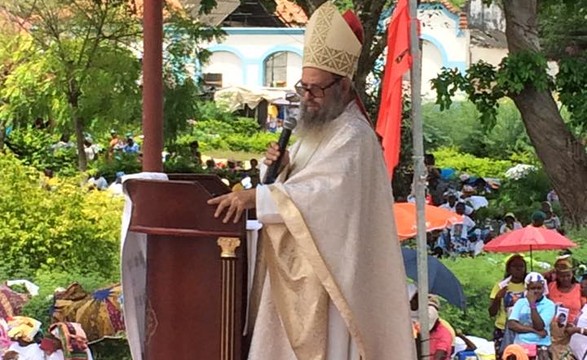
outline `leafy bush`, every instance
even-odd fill
[[[502,215],[508,212],[514,212],[519,220],[525,223],[529,223],[533,212],[540,209],[540,203],[545,200],[547,194],[551,188],[550,182],[546,174],[542,168],[538,168],[536,171],[532,171],[526,176],[518,180],[507,179],[500,188],[497,198],[490,200],[490,207],[493,211],[497,211]]]
[[[478,158],[473,155],[459,152],[454,148],[442,148],[432,152],[434,154],[436,161],[436,166],[443,168],[453,168],[458,172],[462,172],[481,177],[503,178],[506,170],[514,165],[511,161],[505,160],[498,160],[487,158]]]
[[[141,164],[138,158],[138,155],[133,153],[127,153],[117,152],[113,159],[109,159],[103,156],[99,157],[93,162],[89,163],[90,173],[93,174],[98,174],[104,177],[109,182],[116,180],[116,173],[121,171],[127,174],[137,173],[141,171]]]
[[[77,156],[75,148],[53,150],[52,145],[58,142],[59,138],[45,131],[31,128],[20,128],[12,131],[6,141],[7,146],[24,164],[32,166],[41,171],[47,168],[66,176],[71,176],[77,173]]]
[[[254,152],[264,152],[268,143],[277,140],[280,135],[261,131],[255,119],[243,118],[239,118],[231,122],[227,122],[216,120],[205,120],[197,122],[192,132],[181,137],[178,142],[180,144],[188,144],[193,141],[197,140],[200,146],[203,151],[216,150],[224,150]]]
[[[24,165],[12,155],[0,155],[0,166],[3,170],[0,174],[0,212],[3,218],[0,224],[0,251],[3,255],[3,263],[10,271],[7,275],[31,275],[44,266],[70,271],[77,269],[81,271],[90,269],[95,273],[109,276],[117,272],[119,260],[118,255],[122,200],[102,192],[88,192],[80,187],[80,179],[59,179],[52,191],[42,187],[42,180],[39,173],[33,168]]]
[[[445,147],[454,147],[460,152],[468,153],[480,157],[489,157],[499,159],[509,159],[513,154],[527,152],[533,153],[533,149],[527,135],[520,114],[511,100],[502,100],[497,113],[497,120],[494,126],[490,128],[484,128],[479,119],[479,113],[471,102],[461,102],[455,103],[448,109],[441,112],[438,105],[430,103],[423,105],[424,135],[426,148],[430,151]]]

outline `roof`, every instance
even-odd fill
[[[308,17],[302,8],[294,2],[290,0],[276,0],[276,9],[275,13],[285,24],[289,25],[293,25],[300,26],[305,25],[308,21]]]

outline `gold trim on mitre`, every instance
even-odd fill
[[[354,33],[336,7],[332,2],[327,1],[316,10],[311,17],[306,27],[303,60],[303,67],[313,67],[346,77],[352,78],[357,68],[359,58],[362,46]]]

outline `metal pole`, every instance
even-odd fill
[[[429,359],[429,340],[428,297],[428,275],[426,227],[425,214],[425,203],[426,169],[424,165],[423,130],[421,111],[421,60],[420,41],[418,35],[417,0],[410,0],[410,16],[411,20],[410,31],[410,50],[412,57],[412,66],[410,75],[411,85],[411,110],[413,145],[414,175],[413,182],[416,200],[417,218],[418,288],[418,296],[419,308],[418,312],[421,329],[421,359]]]
[[[144,5],[143,20],[143,81],[143,133],[144,137],[143,148],[143,171],[150,172],[163,172],[162,160],[163,140],[163,77],[162,72],[163,68],[162,57],[163,45],[163,0],[145,0]]]

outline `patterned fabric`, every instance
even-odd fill
[[[357,67],[358,61],[361,51],[361,44],[354,33],[336,7],[332,2],[327,1],[315,11],[310,19],[306,28],[306,34],[304,46],[303,67],[313,67],[346,77],[352,77]]]
[[[62,348],[65,360],[85,360],[88,358],[86,350],[87,348],[87,339],[84,331],[79,323],[65,322],[61,322],[50,325],[49,332],[61,342],[61,348]]]
[[[53,321],[60,322],[66,321],[80,323],[86,333],[88,341],[92,342],[100,340],[106,337],[120,336],[125,329],[120,300],[122,295],[122,289],[120,284],[98,290],[91,294],[83,290],[79,284],[73,284],[68,290],[68,295],[60,296],[55,302],[55,311],[53,314]]]
[[[9,287],[4,284],[0,285],[0,318],[6,319],[6,318],[19,315],[22,308],[26,303],[29,299],[29,295],[16,292]]]

